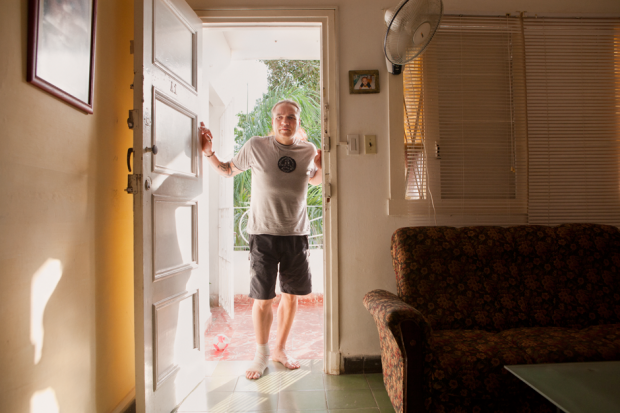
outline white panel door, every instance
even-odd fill
[[[233,179],[222,177],[220,175],[219,180],[219,258],[219,301],[220,305],[228,314],[234,320],[234,273],[233,262],[234,240],[234,212],[233,191],[234,183]],[[227,160],[231,159],[234,154],[234,124],[233,101],[226,108],[220,119],[220,159]]]
[[[200,120],[199,101],[201,22],[184,0],[135,0],[135,15],[134,105],[135,113],[134,140],[134,233],[136,388],[137,411],[142,413],[171,412],[204,379],[205,363],[203,335],[208,308],[208,288],[207,257],[201,253],[200,242],[207,234],[199,236],[198,224],[201,219],[206,219],[201,156],[197,131]]]

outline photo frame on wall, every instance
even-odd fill
[[[93,114],[96,23],[97,0],[29,0],[27,81],[87,113]]]
[[[354,71],[349,71],[349,86],[350,94],[358,94],[379,93],[380,91],[379,70],[356,70]]]

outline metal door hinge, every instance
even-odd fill
[[[128,185],[126,189],[124,190],[129,194],[136,194],[140,191],[142,179],[142,174],[132,174],[128,175]]]
[[[127,124],[129,129],[133,129],[134,127],[134,118],[135,110],[130,110],[128,111],[128,115]]]
[[[332,195],[331,194],[331,184],[329,183],[323,183],[323,189],[325,198],[329,199]]]
[[[330,136],[326,136],[324,137],[323,146],[323,151],[325,152],[329,152],[331,147],[331,140]]]

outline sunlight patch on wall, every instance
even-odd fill
[[[31,398],[30,403],[30,413],[59,413],[60,410],[54,389],[50,387],[46,388],[46,389],[35,392]]]
[[[62,276],[62,265],[60,261],[56,259],[48,259],[37,271],[32,278],[31,289],[31,314],[30,339],[35,349],[34,356],[34,365],[38,364],[41,360],[44,337],[44,330],[43,321],[45,309],[48,302],[56,288]]]

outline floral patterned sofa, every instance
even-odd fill
[[[496,227],[420,227],[402,228],[393,233],[391,249],[397,284],[397,295],[381,290],[370,291],[364,298],[364,304],[376,321],[379,332],[384,381],[395,411],[400,412],[555,412],[552,405],[505,370],[503,365],[587,361],[620,360],[620,231],[615,227],[590,224],[567,224],[555,227],[536,226]]]

